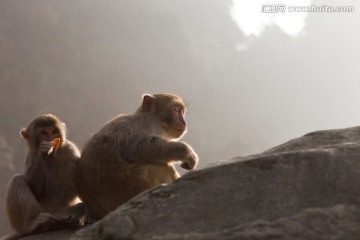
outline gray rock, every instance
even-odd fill
[[[237,239],[248,240],[252,239],[311,240],[360,239],[360,204],[358,200],[360,191],[360,127],[346,129],[315,132],[293,140],[260,154],[243,158],[237,158],[226,164],[189,173],[170,185],[157,187],[141,194],[126,203],[100,221],[90,226],[71,233],[67,232],[62,239],[80,240],[89,239],[127,239],[140,240],[147,239],[168,240],[189,239],[193,240]],[[41,239],[34,236],[25,239]],[[43,233],[43,237],[49,236]]]

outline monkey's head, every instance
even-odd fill
[[[163,136],[169,139],[177,139],[182,137],[186,132],[187,128],[187,124],[185,119],[185,115],[186,107],[184,101],[179,97],[173,94],[156,94],[152,95],[148,94],[144,94],[142,104],[139,110],[143,113],[152,114],[161,124],[161,126],[164,131]]]
[[[60,121],[57,117],[51,114],[45,114],[36,118],[31,122],[27,128],[21,130],[20,133],[21,135],[27,142],[31,151],[37,151],[41,141],[53,141],[56,137],[61,139],[60,145],[66,141],[66,128],[64,123]]]

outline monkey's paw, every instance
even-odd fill
[[[180,165],[183,169],[190,170],[194,169],[195,168],[197,164],[199,159],[198,156],[194,150],[189,146],[188,151],[189,149],[189,156],[185,159],[183,160],[181,165]]]
[[[52,153],[53,149],[53,145],[49,142],[45,141],[42,141],[40,144],[39,149],[39,153],[42,158],[46,160],[48,155]]]

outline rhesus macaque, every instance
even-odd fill
[[[78,162],[80,155],[79,151],[75,145],[70,141],[66,139],[66,127],[56,116],[49,114],[38,116],[33,120],[28,127],[20,132],[23,138],[27,141],[28,147],[28,153],[25,161],[26,169],[24,175],[16,175],[11,179],[7,195],[7,211],[12,227],[18,232],[7,239],[16,239],[30,234],[78,226],[80,218],[84,215],[84,208],[83,203],[76,203],[77,193],[76,185]],[[61,141],[57,149],[51,142]]]
[[[86,218],[91,222],[102,218],[108,213],[141,192],[163,183],[171,183],[180,176],[173,165],[173,161],[181,161],[181,167],[188,170],[194,169],[198,161],[198,156],[189,144],[177,140],[186,133],[187,125],[185,119],[185,105],[182,99],[175,95],[167,94],[156,94],[154,95],[144,95],[142,104],[134,114],[120,115],[107,123],[95,134],[89,140],[83,150],[79,165],[79,179],[78,183],[79,195],[87,208]]]

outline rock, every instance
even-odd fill
[[[157,187],[141,194],[124,204],[97,223],[66,235],[62,239],[80,240],[89,239],[119,239],[196,240],[239,239],[246,240],[259,239],[263,240],[272,239],[321,240],[360,239],[360,204],[358,200],[360,191],[360,127],[339,130],[321,131],[309,134],[254,156],[233,159],[231,162],[218,166],[189,173],[170,185]],[[25,239],[41,239],[34,236]]]
[[[353,144],[351,143],[360,144],[360,127],[352,127],[354,128],[341,129],[322,131],[318,131],[307,134],[304,136],[290,141],[286,143],[279,146],[272,148],[264,153],[271,153],[292,151],[307,150],[305,149],[331,147],[332,145],[345,144]]]

